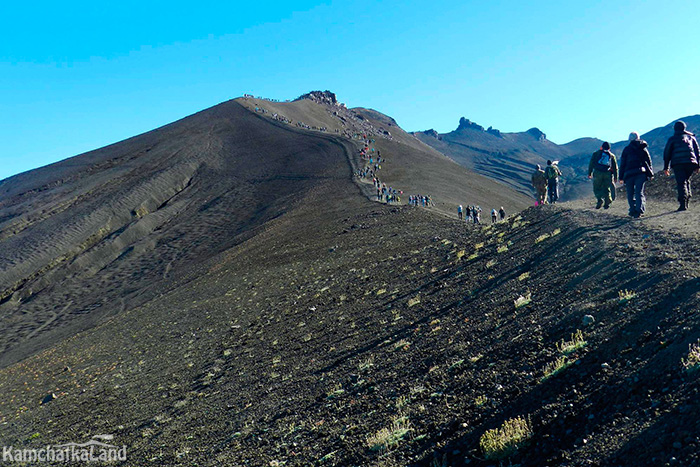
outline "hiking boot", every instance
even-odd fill
[[[598,200],[596,205],[595,208],[596,209],[600,209],[603,204],[603,201],[602,200]]]
[[[683,201],[683,204],[682,202],[677,210],[677,212],[686,211],[687,209],[686,205]]]
[[[609,210],[610,205],[611,204],[607,203],[602,207],[607,210],[608,208]]]

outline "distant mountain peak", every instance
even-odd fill
[[[319,103],[333,105],[339,105],[336,94],[328,90],[324,91],[312,91],[297,98],[296,101],[302,100],[306,99],[314,101]]]
[[[534,138],[539,141],[543,141],[546,140],[546,134],[542,132],[542,131],[535,127],[534,127],[530,129],[525,132],[530,135]]]

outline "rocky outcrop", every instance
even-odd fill
[[[422,133],[433,138],[440,140],[442,139],[438,132],[437,131],[433,129],[428,129],[430,130],[423,131]]]
[[[486,131],[488,133],[497,137],[502,138],[502,134],[501,134],[500,130],[494,128],[490,126]]]
[[[309,99],[318,103],[330,105],[340,105],[337,99],[336,94],[330,91],[326,90],[327,91],[312,91],[308,93],[303,95],[296,99],[297,100]]]
[[[480,131],[484,131],[484,127],[475,123],[470,121],[470,120],[463,117],[461,117],[459,123],[459,127],[458,125],[457,131],[459,131],[467,129],[471,129]]]
[[[546,134],[542,132],[542,131],[535,127],[528,130],[526,132],[538,141],[542,141],[546,140]]]

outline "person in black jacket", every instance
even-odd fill
[[[645,200],[644,189],[646,181],[653,177],[653,168],[647,142],[640,139],[638,133],[632,132],[629,136],[629,144],[623,149],[619,170],[619,178],[621,182],[626,185],[628,203],[629,207],[629,215],[638,218],[644,214],[645,210]]]
[[[674,135],[669,138],[664,151],[664,174],[669,176],[669,163],[673,170],[677,184],[679,206],[678,211],[683,211],[688,210],[689,200],[692,195],[690,180],[693,174],[698,171],[700,158],[700,149],[697,141],[694,135],[686,130],[686,124],[682,121],[677,121],[674,125]]]

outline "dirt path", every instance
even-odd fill
[[[691,199],[689,211],[677,212],[678,202],[671,198],[669,193],[662,197],[652,195],[647,198],[645,215],[639,219],[634,219],[628,216],[628,207],[625,189],[618,191],[616,199],[608,210],[599,209],[599,214],[626,218],[646,228],[665,231],[689,238],[700,238],[700,202],[697,198]],[[561,207],[574,209],[595,211],[595,199],[591,191],[590,197],[579,200],[561,203]],[[668,180],[661,180],[668,186]]]

